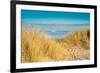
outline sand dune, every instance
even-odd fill
[[[52,39],[48,37],[49,36],[45,34],[38,31],[32,30],[24,30],[23,28],[22,33],[22,52],[21,57],[22,57],[21,59],[22,63],[33,62],[39,62],[54,61],[61,61],[68,60],[66,61],[75,60],[82,60],[89,59],[90,55],[89,37],[89,30],[87,30],[85,29],[74,32],[72,32],[69,36],[65,37],[62,39]]]

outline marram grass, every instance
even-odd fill
[[[90,51],[89,38],[90,36],[89,35],[90,31],[85,29],[74,32],[73,32],[67,36],[62,39],[52,39],[45,34],[38,31],[25,29],[26,30],[22,29],[22,36],[21,53],[22,51],[21,55],[21,59],[22,63],[38,62],[42,62],[57,61],[63,61],[78,60],[82,60],[89,59],[90,55]]]

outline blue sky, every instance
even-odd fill
[[[69,32],[78,30],[84,27],[85,28],[89,28],[90,22],[90,14],[88,13],[84,13],[80,12],[82,13],[76,12],[63,12],[49,11],[45,11],[29,10],[21,10],[21,19],[22,27],[27,27],[28,29],[28,27],[33,29],[37,29],[41,31],[46,31],[49,35],[53,37],[57,37],[57,38],[62,36]]]

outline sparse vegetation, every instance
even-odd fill
[[[90,35],[89,37],[90,33],[89,30],[84,29],[74,32],[73,31],[70,35],[69,33],[69,36],[65,37],[62,39],[52,39],[48,37],[49,36],[45,34],[35,30],[22,29],[22,53],[21,57],[22,63],[33,62],[40,62],[53,61],[57,61],[72,60],[82,60],[89,59],[90,55],[90,47],[89,43],[90,43],[89,39]]]

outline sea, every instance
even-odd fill
[[[22,24],[22,28],[24,28],[35,29],[46,33],[46,35],[47,33],[49,37],[57,39],[60,39],[67,36],[72,32],[74,32],[84,28],[87,29],[89,29],[89,24]]]

